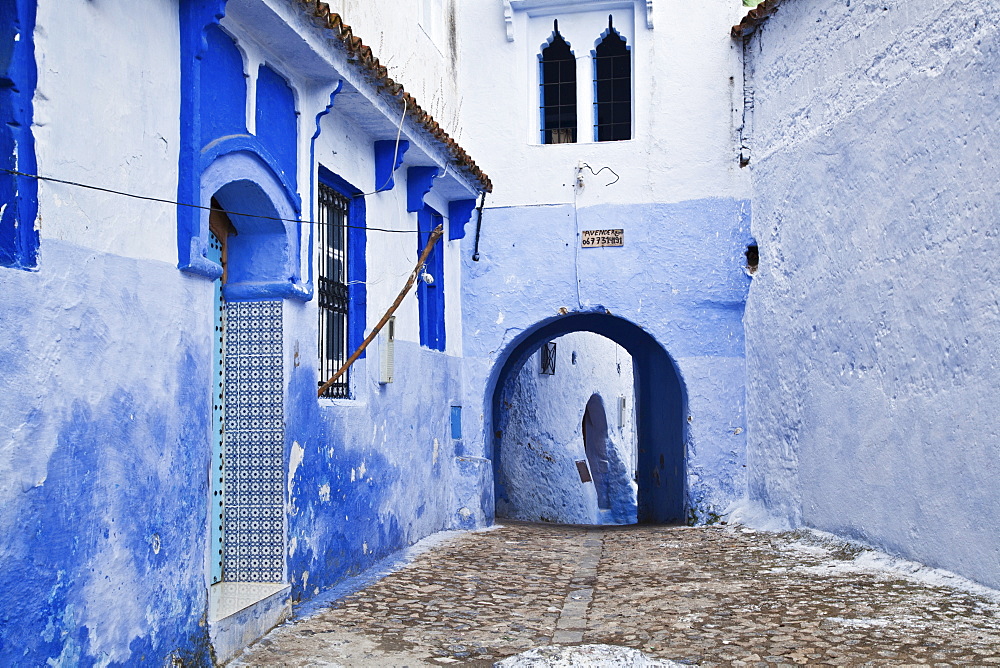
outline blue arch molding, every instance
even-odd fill
[[[0,4],[0,161],[0,167],[33,174],[37,171],[31,126],[33,117],[32,99],[37,82],[37,68],[34,55],[33,39],[36,11],[36,0],[18,0]],[[0,266],[32,270],[37,264],[39,235],[35,227],[38,208],[36,179],[0,173],[0,201],[6,204],[0,216]]]
[[[348,321],[348,350],[355,350],[365,338],[367,309],[366,266],[366,246],[367,242],[366,225],[366,202],[361,190],[320,164],[318,170],[318,177],[321,182],[350,199],[348,214],[349,223],[352,227],[348,231],[348,265],[347,269],[349,306]],[[367,353],[363,349],[359,358],[364,359]]]
[[[429,166],[414,166],[407,169],[407,211],[412,213],[422,211],[424,207],[424,198],[430,191],[440,171],[438,167]]]
[[[489,386],[492,390],[489,395],[491,455],[495,472],[499,462],[498,439],[493,429],[502,410],[500,399],[504,384],[513,377],[527,360],[543,343],[572,332],[589,331],[612,339],[629,352],[635,365],[638,439],[639,443],[638,476],[638,522],[676,524],[686,520],[686,432],[687,396],[679,371],[667,352],[650,334],[630,321],[603,312],[571,313],[541,322],[525,332],[512,342],[496,365]],[[498,483],[495,492],[497,500],[507,498],[505,490]]]
[[[295,188],[295,134],[291,134],[291,147],[284,146],[290,140],[286,128],[259,138],[247,133],[245,120],[246,88],[242,58],[231,39],[218,27],[225,13],[226,0],[180,0],[181,70],[180,150],[178,182],[178,202],[207,206],[214,192],[204,192],[202,176],[217,160],[237,154],[252,158],[244,162],[249,171],[242,177],[233,176],[233,181],[258,179],[259,192],[268,192],[268,202],[256,197],[244,205],[233,201],[227,208],[243,213],[275,217],[275,212],[284,212],[280,217],[298,219],[301,214],[301,199]],[[288,251],[287,258],[267,258],[268,262],[283,261],[285,274],[272,280],[246,281],[244,298],[293,298],[307,300],[313,295],[310,286],[302,283],[300,275],[299,223],[272,221],[280,225]],[[221,276],[221,266],[208,259],[208,211],[180,205],[178,209],[178,268],[213,279]],[[289,92],[266,97],[287,114]],[[269,79],[265,87],[275,88],[276,82]]]
[[[476,199],[464,199],[462,200],[453,200],[449,202],[449,241],[461,239],[465,237],[465,226],[471,219],[472,214],[476,207]]]
[[[226,289],[227,299],[255,299],[292,298],[306,301],[312,297],[312,288],[301,281],[299,223],[290,221],[299,217],[298,201],[289,196],[288,186],[261,155],[264,149],[250,136],[224,138],[206,148],[206,166],[199,179],[199,198],[208,203],[214,195],[227,211],[238,233],[232,240],[232,250],[240,250],[253,266],[230,276]],[[209,211],[190,209],[199,215],[193,222],[207,235]],[[204,239],[201,235],[191,237],[192,250]],[[215,273],[221,275],[221,266],[206,259]]]

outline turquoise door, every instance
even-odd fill
[[[213,584],[222,581],[224,540],[224,523],[225,511],[223,442],[224,438],[225,338],[226,303],[222,293],[222,278],[214,281],[214,316],[212,350],[212,447],[210,476],[211,482],[211,492],[209,512],[211,580]],[[223,247],[222,242],[213,232],[210,236],[209,259],[222,265],[223,257]]]

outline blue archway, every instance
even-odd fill
[[[509,345],[495,366],[488,383],[490,456],[493,461],[494,477],[502,454],[497,446],[498,439],[494,427],[504,408],[499,400],[504,386],[543,343],[569,333],[583,331],[595,333],[613,340],[628,351],[634,361],[639,451],[637,478],[638,488],[638,523],[682,524],[686,518],[686,392],[676,365],[661,345],[647,332],[630,321],[602,312],[568,314],[544,321],[525,331]],[[507,499],[502,483],[495,482],[495,499]]]

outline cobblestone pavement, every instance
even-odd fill
[[[310,617],[280,626],[236,661],[239,666],[488,666],[505,657],[545,645],[600,643],[633,647],[652,657],[708,666],[841,665],[1000,665],[1000,599],[955,578],[812,533],[764,533],[736,526],[687,527],[573,527],[511,523],[491,531],[459,534],[419,556],[398,571]]]

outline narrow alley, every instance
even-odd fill
[[[445,535],[392,574],[322,609],[314,606],[300,618],[280,626],[236,659],[236,666],[485,666],[530,649],[551,645],[607,644],[637,648],[651,658],[704,666],[837,665],[1000,665],[1000,602],[995,593],[950,575],[812,532],[770,533],[737,526],[677,527],[655,526],[605,527],[560,526],[509,522],[490,530]]]

